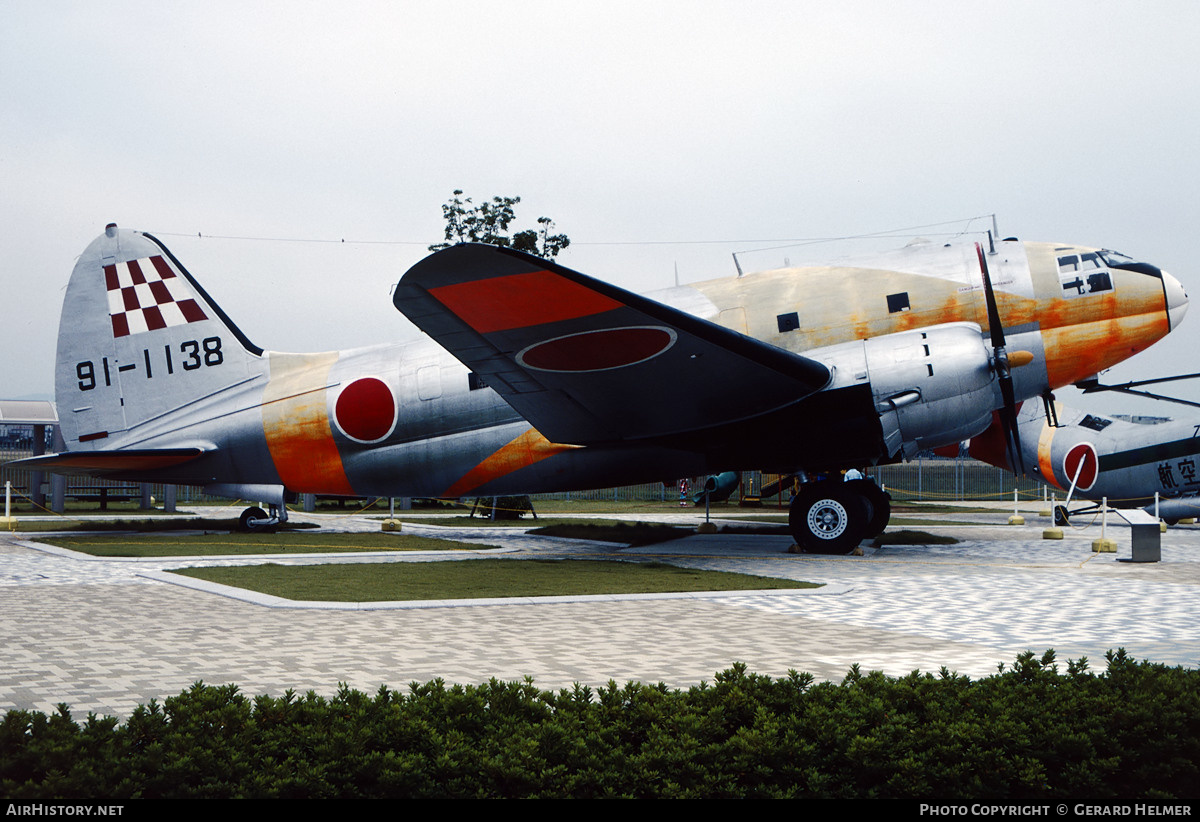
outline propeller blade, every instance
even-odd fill
[[[988,316],[989,331],[994,352],[994,363],[1003,403],[999,415],[1004,430],[1008,453],[1008,462],[1013,471],[1019,475],[1026,473],[1020,441],[1014,385],[1005,348],[1006,340],[984,250],[980,244],[976,243],[977,253],[980,266]]]
[[[1000,383],[1004,404],[1000,411],[1000,417],[1004,430],[1009,453],[1009,464],[1015,474],[1022,477],[1027,473],[1023,457],[1017,420],[1017,408],[1013,383],[1011,376],[1006,376]]]
[[[992,344],[995,349],[1003,349],[1005,345],[1005,336],[999,313],[985,253],[980,244],[976,243],[977,253],[981,271],[988,317],[988,321]]]

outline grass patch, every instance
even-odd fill
[[[160,500],[155,504],[159,507],[142,508],[139,501],[109,501],[105,510],[100,508],[99,502],[74,500],[69,497],[64,504],[64,514],[110,515],[115,514],[144,517],[164,516],[171,517],[185,515],[182,511],[169,512],[164,509]],[[13,516],[41,516],[54,513],[48,508],[14,500],[11,508]],[[190,503],[180,503],[184,505],[190,505]]]
[[[785,524],[778,524],[751,522],[744,525],[725,524],[719,527],[718,532],[723,534],[740,535],[757,535],[790,536],[791,532],[789,526]]]
[[[553,524],[531,530],[530,534],[573,539],[591,540],[617,543],[634,547],[650,545],[694,535],[695,529],[664,524],[597,521],[564,520]]]
[[[629,500],[557,500],[532,498],[533,509],[539,514],[588,513],[631,514],[668,513],[673,514],[693,509],[679,505],[677,492],[674,498],[663,501]]]
[[[990,523],[966,520],[933,519],[929,518],[896,516],[897,511],[911,514],[926,513],[928,509],[916,508],[900,508],[892,506],[892,515],[889,521],[889,525],[948,525],[952,526],[967,525],[986,525]],[[773,523],[788,523],[788,515],[767,515],[747,518],[746,522]],[[946,506],[944,511],[929,512],[931,513],[976,514],[985,513],[990,514],[1005,513],[1000,511],[983,509],[955,509]]]
[[[472,517],[465,515],[429,517],[400,515],[395,518],[403,522],[410,522],[414,524],[436,525],[446,527],[496,527],[529,528],[548,523],[570,522],[569,519],[535,519],[531,516],[527,516],[516,519],[491,519],[486,516],[478,516]]]
[[[19,521],[15,530],[22,532],[71,531],[103,532],[108,531],[164,532],[175,531],[236,531],[239,527],[238,518],[222,519],[189,516],[172,518],[102,519],[78,520],[64,518],[55,520]],[[317,523],[289,522],[278,527],[281,532],[320,528]]]
[[[979,513],[992,514],[997,513],[999,509],[984,507],[948,505],[933,503],[907,502],[892,502],[892,512],[900,511],[911,513],[937,513],[972,514]]]
[[[493,528],[544,529],[549,527],[579,525],[583,524],[600,526],[623,525],[640,525],[647,524],[628,520],[621,520],[599,517],[594,518],[578,517],[539,517],[538,519],[528,516],[513,520],[493,520],[486,517],[453,516],[431,517],[411,517],[397,516],[401,521],[416,524],[466,528]]]
[[[331,553],[377,551],[477,550],[496,547],[393,533],[342,533],[324,534],[280,532],[273,534],[237,533],[181,534],[167,538],[153,535],[126,535],[110,537],[57,537],[40,540],[46,543],[97,556],[108,557],[148,557],[250,555],[284,553]]]
[[[950,520],[904,517],[900,517],[892,516],[889,521],[889,526],[913,526],[917,525],[932,526],[981,526],[995,524],[991,523],[965,520]]]
[[[951,536],[930,534],[926,532],[909,530],[901,530],[893,532],[886,532],[875,538],[871,545],[875,547],[882,547],[888,545],[919,545],[942,544],[956,544],[960,541]]]
[[[723,572],[688,569],[663,563],[586,560],[520,560],[480,559],[469,561],[305,566],[266,565],[218,568],[188,568],[175,573],[294,600],[359,602],[524,597],[558,595],[580,595],[809,588],[821,586],[812,583]]]

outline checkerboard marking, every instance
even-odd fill
[[[195,299],[186,281],[177,275],[161,255],[104,266],[109,306],[114,338],[205,320],[207,316]]]

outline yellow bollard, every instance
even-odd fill
[[[1014,488],[1014,514],[1009,518],[1008,523],[1010,525],[1025,525],[1025,520],[1023,516],[1019,515],[1017,508],[1018,500],[1018,490]]]
[[[1116,546],[1115,541],[1106,538],[1107,504],[1107,497],[1102,497],[1102,503],[1101,510],[1102,514],[1101,527],[1101,538],[1092,542],[1092,551],[1096,553],[1116,553]]]
[[[5,508],[4,515],[0,520],[0,524],[7,526],[15,525],[17,518],[11,516],[11,481],[5,481]]]

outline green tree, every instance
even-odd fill
[[[567,235],[553,233],[556,225],[549,217],[539,217],[537,229],[527,229],[508,236],[509,225],[515,220],[514,207],[521,201],[520,197],[496,197],[476,205],[471,198],[462,198],[463,190],[455,190],[451,198],[442,207],[445,222],[445,242],[429,246],[431,252],[464,242],[476,242],[511,248],[550,259],[571,244]]]

